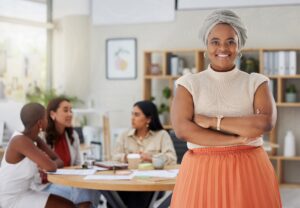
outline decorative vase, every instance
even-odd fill
[[[164,125],[166,123],[166,119],[164,113],[160,114],[159,115],[159,119],[162,125]]]
[[[292,157],[296,155],[296,154],[295,137],[292,131],[288,130],[284,139],[284,156],[288,157]]]
[[[286,93],[285,96],[285,101],[288,102],[296,102],[296,93]]]

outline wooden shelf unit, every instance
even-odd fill
[[[300,165],[300,156],[293,157],[277,156],[269,156],[270,160],[274,162],[275,163],[274,166],[275,166],[274,168],[277,176],[278,182],[281,186],[288,187],[295,187],[299,188],[300,187],[300,183],[288,183],[285,181],[284,174],[283,163],[286,161],[298,161]]]

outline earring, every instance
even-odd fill
[[[206,52],[207,54],[206,50],[203,54],[204,58],[207,58],[207,56]]]
[[[43,130],[40,126],[39,131],[40,132],[44,131]]]
[[[242,52],[239,52],[238,55],[239,58],[242,58]]]

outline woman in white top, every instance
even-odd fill
[[[177,80],[177,88],[171,111],[172,125],[178,137],[186,140],[189,149],[183,158],[173,194],[171,208],[195,207],[210,208],[216,207],[221,208],[248,208],[259,207],[277,208],[282,206],[274,170],[265,151],[262,147],[262,134],[271,130],[276,122],[276,109],[274,100],[268,87],[268,78],[263,75],[255,73],[249,74],[238,69],[235,62],[246,39],[246,29],[241,20],[234,12],[227,10],[213,11],[204,21],[202,32],[202,38],[207,48],[205,53],[210,62],[208,68],[200,73],[184,76]]]
[[[5,152],[0,169],[0,207],[5,208],[40,208],[44,207],[49,208],[56,208],[60,207],[69,208],[75,208],[75,205],[70,201],[61,197],[52,194],[35,191],[31,189],[31,184],[33,181],[35,175],[38,174],[39,168],[45,171],[56,171],[57,167],[62,166],[62,162],[50,148],[38,137],[38,133],[46,128],[47,124],[46,113],[45,109],[42,105],[35,103],[29,103],[24,106],[21,111],[21,120],[26,129],[21,133],[15,133],[12,137]]]

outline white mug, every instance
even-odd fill
[[[155,154],[157,155],[153,155],[152,158],[152,163],[154,168],[157,169],[162,169],[164,168],[165,160],[165,156],[162,154]]]

